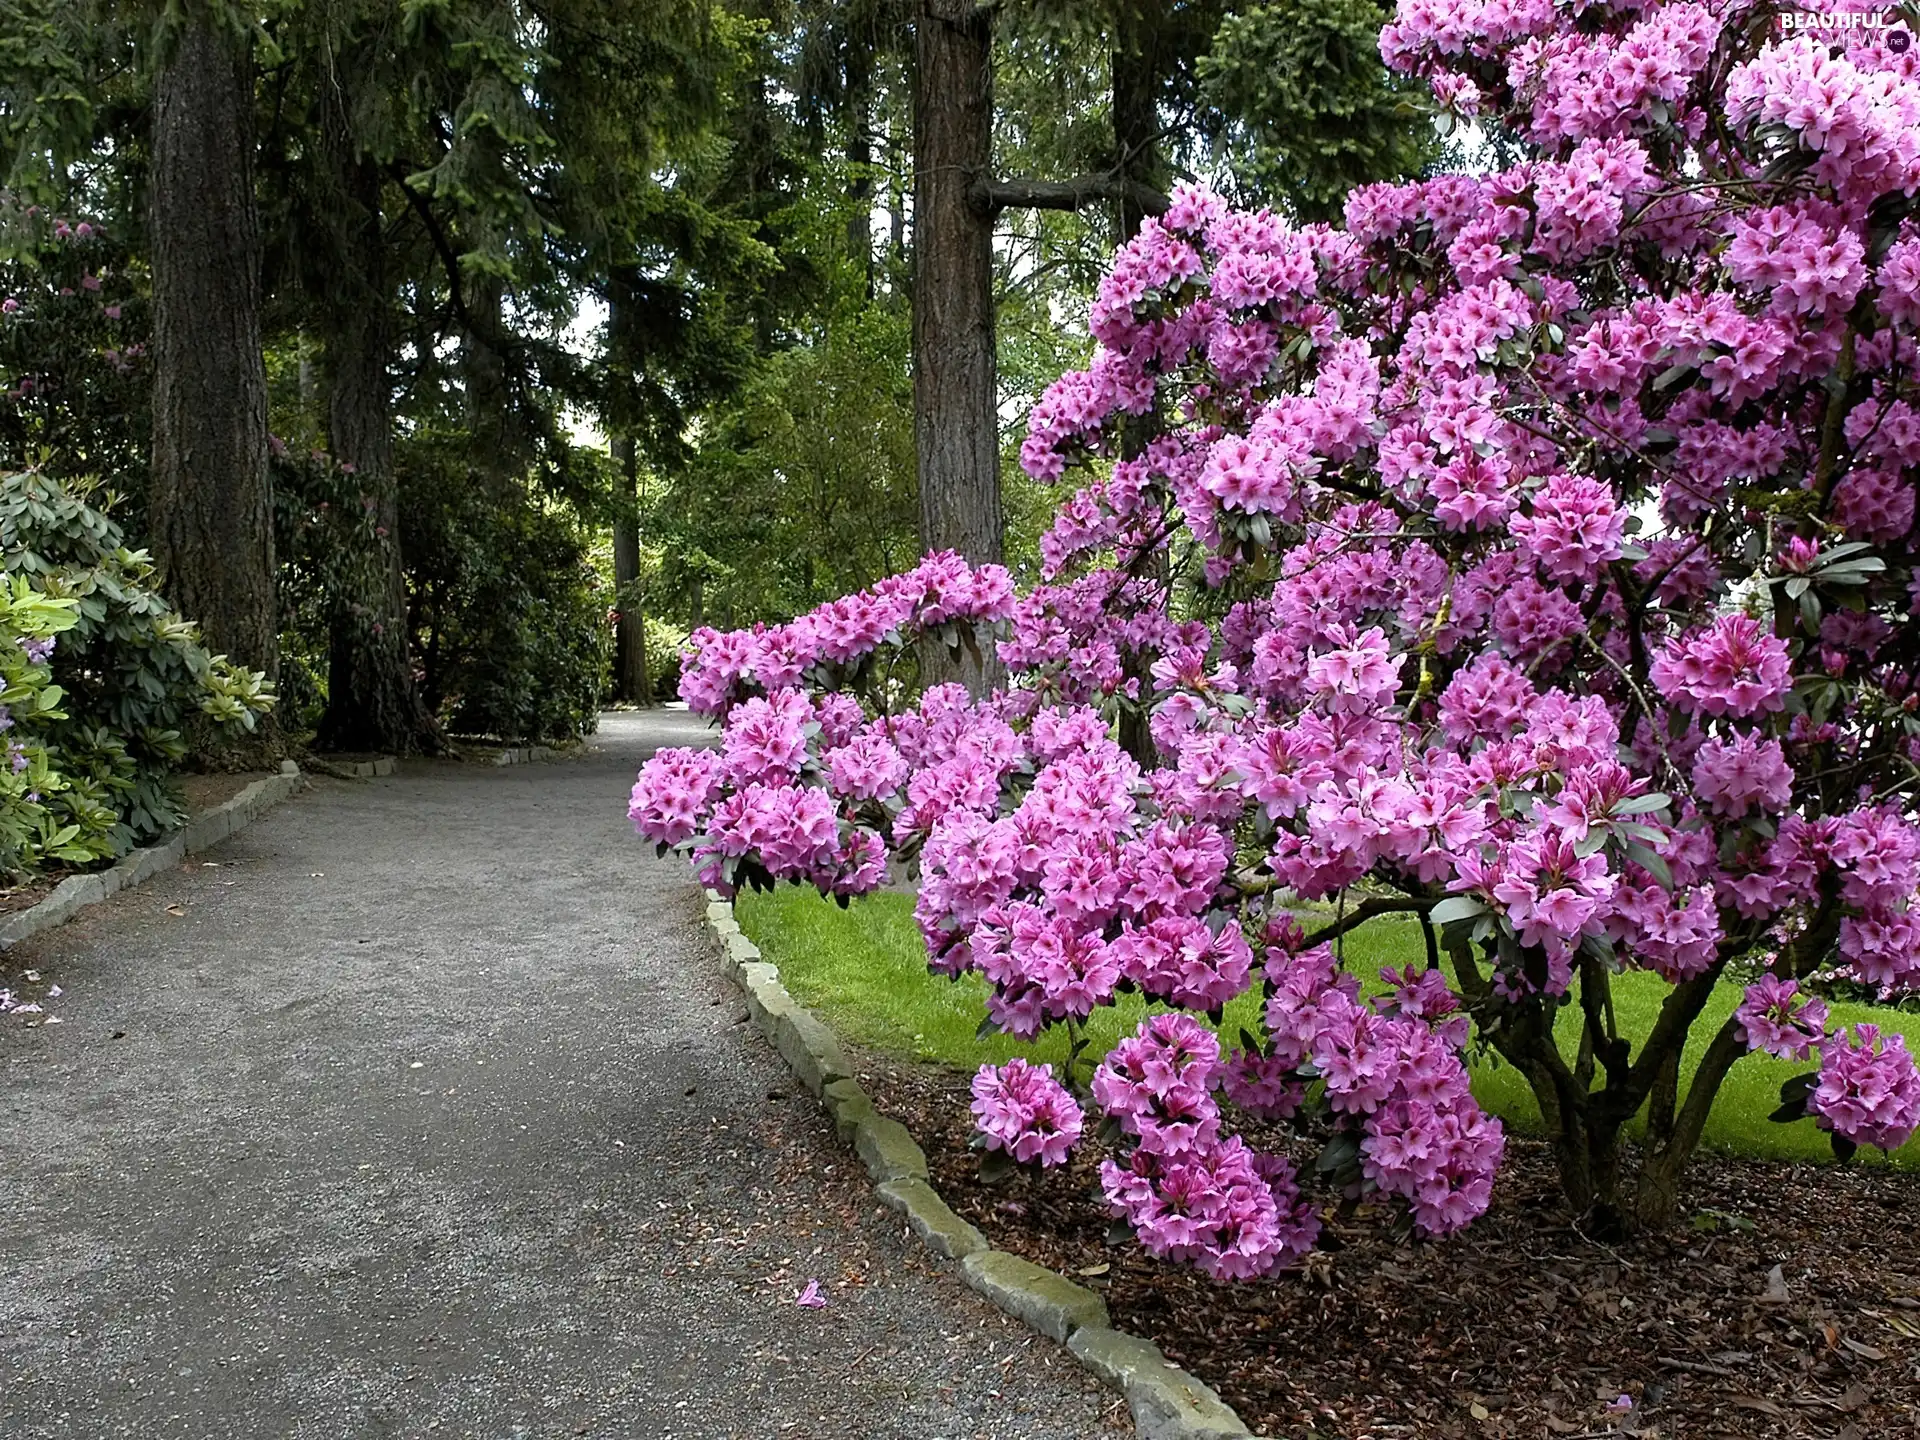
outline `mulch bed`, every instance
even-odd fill
[[[63,874],[50,877],[41,876],[17,886],[0,890],[0,916],[29,908],[49,896],[64,876]]]
[[[181,776],[180,780],[188,811],[196,816],[212,809],[241,793],[249,784],[267,777],[272,771],[193,773]]]
[[[997,1245],[1076,1278],[1103,1293],[1118,1326],[1149,1337],[1228,1400],[1256,1433],[1319,1440],[1639,1437],[1643,1440],[1761,1440],[1766,1436],[1867,1440],[1920,1435],[1920,1178],[1909,1172],[1700,1159],[1690,1173],[1684,1222],[1674,1232],[1605,1246],[1570,1225],[1545,1146],[1513,1135],[1492,1210],[1462,1236],[1443,1243],[1395,1242],[1383,1211],[1329,1222],[1330,1244],[1303,1271],[1268,1282],[1226,1286],[1149,1258],[1130,1240],[1115,1242],[1098,1191],[1096,1146],[1086,1145],[1065,1170],[987,1187],[970,1150],[967,1076],[862,1055],[862,1082],[925,1146],[938,1191]]]

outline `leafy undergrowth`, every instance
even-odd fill
[[[1001,1035],[976,1036],[985,1008],[986,984],[976,975],[954,981],[929,973],[908,895],[886,891],[855,902],[845,910],[801,887],[784,887],[772,893],[743,895],[736,908],[741,926],[775,965],[796,998],[819,1010],[847,1039],[890,1055],[968,1070],[1020,1055],[1061,1065],[1067,1042],[1059,1027],[1032,1043]],[[1733,1068],[1712,1113],[1703,1143],[1706,1148],[1746,1158],[1805,1161],[1832,1160],[1828,1139],[1809,1119],[1786,1125],[1769,1121],[1783,1081],[1815,1065],[1750,1055]],[[1344,937],[1347,966],[1373,987],[1383,966],[1425,965],[1424,943],[1416,923],[1382,916]],[[1473,1062],[1474,1089],[1482,1104],[1524,1132],[1538,1130],[1538,1110],[1519,1073],[1489,1054]],[[1668,986],[1652,974],[1616,975],[1613,988],[1620,1026],[1636,1043],[1650,1030]],[[1137,995],[1091,1018],[1089,1055],[1097,1057],[1137,1026],[1147,1007]],[[1907,1035],[1910,1048],[1920,1051],[1920,1013],[1836,1002],[1831,1009],[1835,1024],[1867,1020]],[[1694,1033],[1704,1041],[1740,1001],[1739,987],[1723,983]],[[1258,1018],[1258,994],[1249,994],[1228,1006],[1221,1031],[1229,1039]],[[1578,1006],[1562,1010],[1558,1033],[1570,1058],[1577,1044]],[[1920,1138],[1888,1157],[1896,1166],[1920,1170]],[[1877,1151],[1866,1150],[1855,1164],[1883,1164]],[[1699,1054],[1695,1045],[1682,1064],[1689,1079]]]

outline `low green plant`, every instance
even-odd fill
[[[45,856],[77,863],[115,856],[177,827],[186,817],[176,773],[188,754],[187,727],[201,721],[223,731],[249,732],[276,699],[264,676],[205,649],[197,625],[179,615],[160,593],[154,567],[146,552],[127,548],[121,529],[92,488],[32,470],[0,476],[0,547],[11,586],[26,585],[72,618],[58,635],[51,665],[59,694],[54,706],[35,710],[29,726],[63,785],[40,794],[59,824],[53,834],[77,827],[66,849],[81,848],[85,854],[50,852]]]
[[[60,708],[63,688],[52,682],[49,657],[61,634],[72,630],[77,620],[74,602],[45,596],[22,575],[0,581],[0,732],[6,739],[0,759],[0,874],[13,878],[54,860],[81,865],[111,853],[111,814],[78,795],[54,766],[42,735],[44,728],[67,718]]]

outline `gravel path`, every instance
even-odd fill
[[[621,804],[634,767],[653,748],[697,733],[686,715],[610,716],[589,756],[505,770],[424,763],[364,785],[323,780],[227,844],[0,958],[0,975],[34,968],[64,988],[57,1028],[10,1020],[0,1038],[7,1109],[0,1121],[0,1436],[168,1439],[468,1436],[489,1440],[827,1437],[1024,1440],[1131,1435],[1123,1410],[1058,1348],[1003,1318],[904,1243],[815,1107],[751,1030],[701,920],[702,901],[677,859],[659,860],[629,832]],[[794,1295],[817,1276],[831,1303],[800,1310]]]

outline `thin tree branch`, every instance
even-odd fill
[[[969,188],[968,199],[977,211],[994,215],[1011,208],[1074,211],[1105,201],[1127,199],[1144,212],[1157,215],[1165,213],[1171,203],[1168,197],[1154,187],[1113,173],[1091,173],[1060,181],[979,179]]]
[[[1338,938],[1378,915],[1393,913],[1426,913],[1435,902],[1431,899],[1408,897],[1379,897],[1363,902],[1351,912],[1332,922],[1313,931],[1306,937],[1303,948],[1311,948]]]

